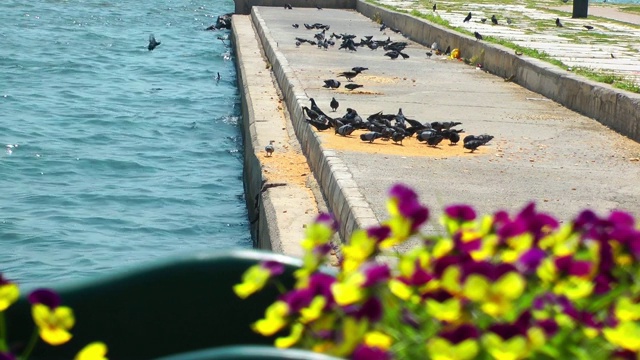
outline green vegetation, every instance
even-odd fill
[[[618,9],[625,12],[636,13],[640,14],[640,6],[623,6],[625,7],[621,7]]]
[[[640,85],[632,80],[608,71],[580,67],[572,69],[574,73],[588,78],[592,80],[612,85],[617,88],[633,92],[640,93]],[[434,2],[427,0],[420,0],[418,5],[424,8],[424,12],[414,9],[409,11],[385,4],[381,4],[374,0],[366,0],[367,2],[395,11],[411,15],[453,30],[459,33],[473,36],[472,32],[464,28],[454,26],[447,20],[430,10]],[[511,49],[526,56],[547,62],[566,70],[570,68],[561,61],[551,57],[547,52],[520,46],[510,41],[485,35],[485,42],[497,44]],[[585,30],[576,32],[555,34],[567,39],[574,43],[592,42],[609,44],[617,42],[617,36],[594,31]],[[552,15],[549,20],[533,20],[525,16],[521,24],[530,24],[524,30],[526,34],[534,34],[556,28]],[[463,10],[465,3],[446,3],[446,8],[439,7],[438,11]],[[475,0],[474,3],[506,4],[515,4],[519,2],[512,0]],[[468,64],[474,65],[481,59],[482,55],[475,55],[468,59],[462,59]],[[525,5],[529,8],[539,8],[546,4],[529,0]],[[544,8],[548,13],[565,17],[570,13]],[[619,23],[629,26],[629,24],[591,16],[595,20],[604,20],[608,22]],[[627,6],[628,11],[636,11],[640,13],[640,6]],[[555,5],[549,2],[545,5]]]

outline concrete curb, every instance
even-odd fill
[[[347,167],[334,151],[323,149],[320,138],[304,120],[302,106],[309,104],[309,97],[304,93],[304,88],[294,74],[285,57],[273,48],[274,41],[257,7],[252,7],[251,16],[263,48],[269,61],[290,112],[294,129],[310,167],[314,174],[326,198],[329,208],[340,224],[340,232],[342,239],[348,240],[355,229],[364,228],[378,224],[378,220],[359,189],[351,173]]]
[[[640,143],[640,95],[599,83],[560,69],[553,65],[536,59],[517,56],[512,49],[479,41],[472,37],[464,35],[416,17],[394,11],[358,0],[356,10],[360,13],[372,19],[379,18],[388,26],[400,29],[405,36],[427,47],[436,42],[442,46],[460,49],[462,58],[477,56],[484,70],[504,78],[515,75],[514,82],[530,90],[553,100],[570,109],[592,118],[626,136]]]
[[[319,0],[315,1],[305,0],[235,0],[235,14],[250,14],[253,6],[271,6],[284,8],[284,4],[289,4],[295,8],[301,7],[302,8],[313,8],[317,5],[323,8],[355,9],[357,0]]]
[[[232,38],[236,55],[239,89],[243,95],[241,99],[244,148],[244,179],[245,195],[250,223],[253,247],[297,257],[302,254],[299,241],[304,238],[305,226],[313,221],[318,212],[316,200],[309,188],[299,182],[290,181],[277,173],[279,163],[290,161],[294,157],[304,157],[286,146],[289,139],[284,123],[283,114],[278,109],[278,95],[272,80],[271,72],[267,69],[249,16],[234,15],[232,22]],[[270,164],[264,156],[264,148],[271,140],[275,140],[278,145]],[[264,170],[272,167],[277,171],[265,177]]]

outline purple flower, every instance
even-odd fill
[[[284,271],[284,266],[281,262],[268,260],[270,261],[263,261],[261,264],[262,267],[270,272],[272,276],[276,276],[281,275]]]
[[[608,221],[612,223],[614,226],[633,227],[634,227],[635,221],[633,217],[633,216],[628,213],[621,211],[612,211],[608,217]]]
[[[383,312],[382,304],[378,298],[374,296],[368,299],[355,313],[355,317],[358,319],[366,318],[370,321],[375,323],[381,320]]]
[[[338,224],[335,220],[330,214],[326,213],[320,213],[317,217],[315,221],[315,222],[319,224],[323,224],[332,229],[334,230],[332,231],[337,231],[338,229]]]
[[[386,351],[382,349],[375,347],[370,347],[361,343],[354,351],[351,356],[351,360],[387,360],[391,359],[390,354]]]
[[[532,248],[523,253],[519,259],[518,264],[522,266],[523,272],[527,273],[536,270],[546,256],[546,253],[542,250],[538,248]]]
[[[376,244],[388,238],[391,233],[391,229],[389,226],[385,225],[384,226],[374,227],[367,229],[367,236],[376,240]]]
[[[427,283],[433,279],[433,276],[427,272],[427,271],[420,267],[419,266],[419,261],[416,260],[416,268],[414,272],[409,280],[408,285],[417,286],[423,285]]]
[[[315,273],[310,276],[309,284],[309,288],[312,292],[313,296],[321,295],[327,299],[327,307],[334,303],[334,299],[331,290],[331,285],[336,281],[335,278],[327,274],[321,273]]]
[[[30,293],[28,297],[28,301],[33,305],[37,304],[41,304],[45,305],[51,309],[57,308],[61,303],[61,299],[57,293],[50,289],[40,288],[42,289],[37,289]]]
[[[477,238],[472,240],[466,241],[462,241],[462,232],[458,232],[453,235],[454,244],[456,249],[464,253],[469,253],[480,249],[482,245],[482,238]]]
[[[510,272],[516,272],[517,270],[514,265],[506,263],[497,264],[493,264],[489,262],[483,261],[478,262],[469,262],[462,265],[462,281],[464,281],[469,275],[474,274],[478,274],[483,276],[491,281],[495,281],[499,279],[504,275]]]
[[[0,286],[5,285],[11,284],[12,282],[5,278],[1,272],[0,275]]]
[[[558,257],[554,261],[556,267],[558,268],[559,272],[570,275],[574,276],[583,277],[589,275],[592,269],[592,264],[588,261],[574,260],[572,256],[568,256]]]
[[[557,332],[559,328],[559,327],[556,321],[552,319],[545,319],[537,322],[536,325],[541,328],[542,328],[546,335],[550,337],[554,336]]]
[[[412,223],[411,230],[413,231],[423,224],[429,218],[429,210],[419,203],[417,194],[411,189],[405,185],[401,184],[396,184],[391,188],[389,193],[391,197],[396,199],[399,212],[404,217],[410,219]]]
[[[446,208],[445,207],[445,212],[448,217],[462,222],[471,221],[476,219],[476,212],[471,206],[462,204],[463,205],[452,205]]]
[[[388,280],[390,278],[391,274],[388,264],[376,264],[367,267],[363,270],[366,280],[362,287],[369,287],[381,282]]]
[[[296,313],[310,304],[313,299],[314,295],[311,289],[306,288],[304,289],[299,289],[290,291],[280,297],[281,300],[287,303],[292,313]]]
[[[12,354],[7,352],[0,352],[0,360],[16,360],[16,359],[15,355]],[[2,284],[0,283],[0,285],[4,285]]]
[[[464,324],[452,330],[447,330],[440,332],[439,336],[447,340],[453,344],[457,344],[471,338],[475,339],[479,337],[479,333],[478,329],[471,325],[467,324]]]

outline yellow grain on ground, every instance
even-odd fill
[[[263,152],[258,155],[263,166],[263,172],[269,183],[286,183],[302,185],[306,185],[307,177],[310,173],[306,158],[304,155],[295,151],[281,147],[277,147],[272,156],[268,156]]]
[[[355,90],[341,89],[337,89],[336,92],[344,94],[350,94],[369,95],[384,95],[384,93],[380,92],[365,90],[363,88],[359,88]]]
[[[468,149],[464,149],[460,140],[457,145],[449,145],[450,141],[445,139],[436,147],[432,147],[418,141],[415,137],[407,138],[401,144],[395,144],[392,140],[386,141],[377,138],[373,143],[365,142],[360,140],[360,134],[367,132],[367,131],[356,130],[350,137],[344,137],[339,135],[335,135],[333,129],[329,129],[321,132],[318,132],[322,141],[322,146],[326,149],[376,154],[381,154],[398,155],[410,157],[444,157],[467,156],[479,156],[493,154],[500,157],[502,151],[499,147],[487,146],[482,146],[472,153]],[[460,134],[462,139],[467,134]]]

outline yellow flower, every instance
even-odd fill
[[[74,360],[108,360],[106,357],[107,350],[107,346],[101,342],[93,342],[84,347],[75,357]]]
[[[364,295],[361,285],[365,283],[366,279],[364,275],[356,272],[352,274],[343,282],[336,282],[331,285],[331,291],[337,304],[341,306],[344,306],[352,304],[362,299]]]
[[[39,329],[40,337],[46,342],[52,345],[60,345],[69,341],[72,335],[67,331],[72,328],[75,322],[74,316],[71,308],[62,306],[51,309],[47,306],[41,303],[37,303],[32,306],[32,316]]]
[[[493,358],[497,360],[513,360],[524,359],[529,355],[530,351],[525,338],[521,336],[515,336],[507,340],[503,340],[499,335],[493,333],[489,333],[483,336],[483,342],[486,349]]]
[[[18,299],[19,295],[19,289],[17,285],[12,283],[6,283],[0,286],[0,312],[5,310],[13,303]]]
[[[413,289],[408,285],[402,282],[395,279],[391,279],[388,284],[390,290],[394,295],[403,300],[409,300],[413,294]]]
[[[294,325],[293,324],[290,335],[286,337],[280,337],[275,340],[275,346],[278,348],[288,348],[296,344],[302,336],[304,329],[304,324],[298,323]]]
[[[439,320],[444,321],[453,322],[460,319],[462,309],[461,304],[459,300],[455,298],[451,298],[441,303],[433,299],[429,299],[426,301],[427,311],[430,315]]]
[[[344,245],[342,253],[344,258],[342,268],[345,273],[349,273],[355,270],[372,255],[376,247],[376,239],[370,238],[364,230],[358,230],[354,232],[348,245]]]
[[[627,321],[619,323],[616,328],[605,328],[603,331],[604,337],[611,343],[631,351],[636,352],[640,351],[640,324],[633,322]]]
[[[555,285],[553,289],[554,293],[564,295],[571,300],[575,300],[584,298],[590,295],[593,291],[595,286],[594,282],[588,279],[583,278],[575,276],[569,276],[566,280],[560,281]]]
[[[244,299],[263,288],[271,276],[271,272],[260,264],[252,266],[246,270],[242,277],[242,283],[234,285],[233,289],[237,296]]]
[[[427,349],[430,355],[430,358],[434,360],[467,360],[475,358],[479,350],[477,342],[473,339],[468,339],[454,345],[445,339],[436,337],[430,340],[427,344]]]
[[[266,309],[265,318],[257,321],[252,326],[253,330],[265,336],[271,336],[288,324],[286,318],[289,313],[289,308],[286,302],[280,301],[276,301]]]
[[[367,346],[371,347],[375,347],[383,350],[387,350],[391,347],[392,343],[391,337],[381,332],[377,331],[373,331],[365,334],[364,338],[364,342]]]
[[[317,320],[322,314],[324,308],[326,304],[326,298],[320,295],[314,297],[308,307],[304,308],[300,310],[300,321],[304,324]]]
[[[512,306],[511,301],[521,296],[525,288],[526,284],[525,279],[519,274],[515,272],[510,272],[505,274],[496,281],[491,284],[487,278],[477,274],[472,274],[467,277],[464,285],[463,294],[470,300],[481,303],[481,309],[486,313],[493,316],[500,316],[510,311]]]
[[[617,318],[621,321],[632,321],[640,319],[640,304],[634,304],[630,299],[626,297],[621,297],[617,302],[615,308],[615,314]]]

